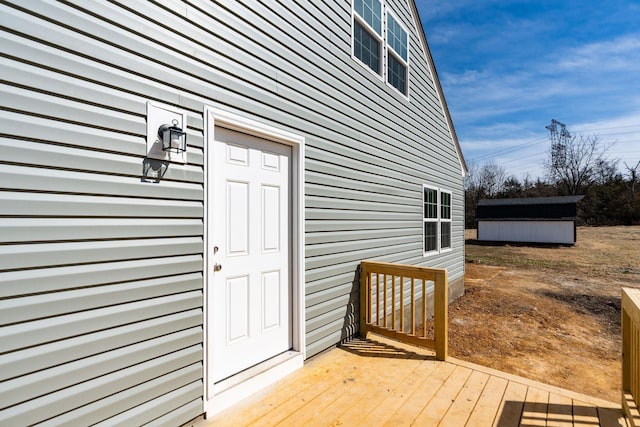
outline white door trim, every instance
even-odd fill
[[[204,200],[204,295],[203,357],[204,363],[204,410],[207,415],[211,415],[255,392],[268,384],[276,381],[301,365],[305,358],[304,309],[304,262],[305,258],[304,241],[304,185],[305,181],[304,160],[305,138],[239,115],[205,105],[204,112],[204,180],[205,185]],[[260,371],[254,376],[227,389],[223,392],[218,393],[209,386],[209,367],[208,337],[209,295],[206,284],[213,267],[213,262],[207,248],[209,247],[210,225],[208,219],[209,203],[212,199],[212,189],[208,184],[210,174],[216,172],[209,169],[213,163],[212,150],[207,149],[213,145],[215,126],[220,126],[254,136],[259,137],[290,146],[292,150],[291,172],[292,176],[291,193],[293,199],[291,217],[292,225],[291,248],[292,258],[291,262],[292,274],[292,351],[294,355],[282,363],[277,363],[269,369]]]

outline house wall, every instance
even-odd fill
[[[409,101],[351,59],[351,2],[293,1],[271,10],[256,1],[69,2],[6,2],[0,5],[0,74],[0,284],[1,354],[0,425],[46,423],[78,424],[107,423],[177,425],[202,414],[203,292],[203,107],[208,104],[306,137],[306,308],[306,354],[312,356],[358,330],[356,266],[364,258],[448,268],[450,280],[460,282],[463,274],[463,195],[461,167],[407,2],[387,2],[410,32],[411,68]],[[179,108],[187,113],[188,164],[170,164],[159,181],[145,172],[146,104],[149,100]],[[422,183],[453,191],[453,251],[422,258]]]
[[[487,241],[521,242],[532,243],[575,244],[575,228],[574,221],[488,221],[478,220],[478,240]]]

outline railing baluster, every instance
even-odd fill
[[[422,332],[422,336],[426,338],[427,336],[427,320],[426,322],[427,314],[427,302],[426,283],[425,279],[422,279]]]
[[[380,326],[380,314],[379,316],[380,310],[379,298],[380,296],[380,274],[376,272],[376,325]]]
[[[383,326],[387,328],[387,275],[386,272],[383,276]]]
[[[391,278],[391,329],[396,330],[396,326],[395,317],[396,319],[395,304],[396,300],[395,295],[395,275],[392,275]]]
[[[367,272],[366,278],[367,282],[367,298],[366,305],[367,303],[366,309],[367,323],[371,323],[372,321],[372,300],[373,296],[372,292],[373,292],[372,280],[373,280],[371,272]]]
[[[400,332],[404,332],[404,285],[401,281],[400,284],[400,296],[399,294],[400,302]]]
[[[415,335],[415,280],[412,276],[411,281],[411,335]]]

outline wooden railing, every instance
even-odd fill
[[[436,349],[436,360],[446,360],[448,352],[448,282],[446,270],[409,265],[369,261],[362,261],[360,275],[360,334],[364,339],[371,332],[414,345]],[[433,312],[434,328],[433,339],[427,338],[427,320]],[[433,293],[428,292],[428,282],[434,282]],[[433,299],[433,309],[431,312],[429,300]],[[409,304],[404,303],[408,298]]]
[[[640,427],[640,414],[638,408],[640,408],[640,289],[636,289],[622,288],[622,342],[623,346],[622,383],[622,399],[623,407],[630,423],[634,427]]]

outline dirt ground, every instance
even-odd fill
[[[640,287],[640,227],[578,227],[577,245],[570,247],[550,247],[515,245],[486,245],[477,241],[475,230],[467,230],[465,295],[450,305],[449,333],[450,354],[455,357],[614,402],[620,401],[621,372],[620,287]]]

